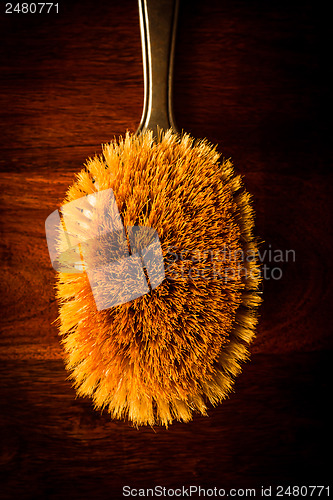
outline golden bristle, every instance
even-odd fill
[[[249,357],[247,346],[253,338],[257,321],[256,311],[261,301],[258,291],[260,280],[257,259],[243,259],[247,251],[255,256],[257,247],[253,234],[254,215],[249,194],[244,189],[240,176],[235,175],[231,162],[220,158],[219,153],[206,140],[196,141],[188,134],[178,135],[169,130],[157,142],[150,131],[137,136],[130,134],[103,146],[103,154],[90,159],[68,191],[64,204],[99,191],[112,188],[125,227],[139,225],[154,228],[159,236],[165,264],[165,279],[156,289],[122,305],[98,311],[86,273],[78,274],[58,273],[57,294],[60,310],[60,332],[66,355],[66,363],[78,395],[91,397],[96,408],[105,409],[115,418],[126,418],[136,425],[168,425],[174,420],[190,421],[194,411],[206,415],[208,401],[214,404],[221,402],[232,389],[234,379],[241,369],[241,363]],[[94,211],[92,197],[92,205],[84,208],[80,218],[72,223],[72,231],[85,231],[84,218]],[[91,217],[89,230],[94,236],[105,221]],[[175,262],[167,261],[171,251],[183,256]],[[221,257],[220,251],[226,248],[230,252]],[[58,244],[65,247],[65,241]]]

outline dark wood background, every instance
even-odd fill
[[[327,484],[331,470],[327,455],[332,417],[330,413],[332,348],[331,321],[332,254],[329,235],[331,228],[330,114],[329,103],[330,29],[327,2],[309,1],[226,0],[182,1],[175,67],[174,109],[178,126],[198,137],[208,137],[226,157],[231,157],[254,197],[257,218],[256,233],[273,249],[295,249],[296,261],[282,264],[282,280],[266,279],[258,335],[252,347],[252,359],[236,382],[234,393],[222,405],[210,409],[208,418],[197,417],[189,424],[175,423],[169,430],[145,428],[136,430],[126,423],[111,421],[108,416],[94,411],[89,400],[76,398],[64,368],[55,324],[57,308],[54,298],[54,274],[49,261],[44,232],[44,220],[61,202],[67,188],[87,157],[100,152],[100,144],[138,126],[143,102],[143,79],[137,1],[99,2],[75,1],[59,3],[59,14],[4,15],[5,2],[1,2],[0,88],[1,284],[1,319],[0,358],[1,404],[0,498],[41,499],[76,498],[80,499],[121,498],[123,484],[138,487],[196,485],[227,488],[256,487],[275,485]]]

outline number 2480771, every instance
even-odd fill
[[[5,13],[8,14],[20,13],[23,14],[39,14],[44,13],[49,14],[53,12],[59,14],[59,3],[18,3],[14,4],[10,3],[5,3]]]

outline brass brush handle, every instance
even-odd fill
[[[172,93],[173,63],[177,21],[179,4],[179,0],[139,0],[140,25],[143,60],[144,84],[144,103],[142,117],[137,133],[138,134],[148,129],[153,130],[155,136],[159,135],[159,129],[167,129],[171,127],[174,131],[177,131],[173,117],[172,106]]]

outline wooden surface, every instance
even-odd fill
[[[138,126],[143,102],[143,84],[138,12],[135,0],[125,0],[102,6],[90,1],[59,3],[59,15],[5,15],[1,4],[0,87],[1,287],[1,318],[0,359],[1,401],[0,432],[1,498],[58,499],[121,498],[122,486],[141,487],[195,485],[230,488],[256,487],[283,484],[327,484],[331,474],[327,457],[330,422],[329,402],[331,398],[330,369],[332,350],[331,321],[331,188],[329,120],[329,30],[324,5],[313,1],[182,1],[175,67],[174,109],[178,126],[198,137],[208,137],[226,157],[231,157],[253,195],[257,216],[257,233],[265,243],[265,248],[295,251],[295,262],[282,263],[282,280],[265,279],[260,325],[252,350],[252,360],[245,367],[228,402],[209,410],[209,418],[196,417],[191,424],[174,424],[169,430],[145,428],[138,430],[93,411],[89,400],[76,399],[63,366],[55,321],[58,312],[54,297],[54,274],[49,261],[44,232],[44,220],[61,202],[68,186],[87,157],[100,152],[100,144]]]

